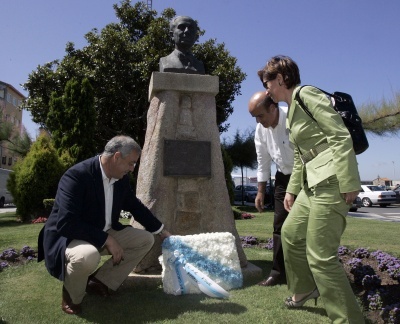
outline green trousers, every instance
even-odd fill
[[[289,290],[294,294],[311,292],[317,286],[326,309],[328,316],[333,323],[365,323],[362,313],[352,290],[345,272],[338,258],[338,249],[341,237],[346,227],[346,218],[349,208],[339,191],[338,179],[334,176],[323,181],[313,188],[304,187],[299,194],[282,228],[282,242],[285,260],[286,273]]]

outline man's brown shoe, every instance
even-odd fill
[[[107,286],[93,276],[91,277],[89,277],[86,289],[86,293],[98,295],[102,297],[109,297],[110,295],[109,291]]]
[[[65,313],[73,315],[78,314],[82,312],[81,304],[74,304],[68,292],[63,285],[62,294],[62,300],[61,307],[62,309]]]
[[[258,283],[259,286],[274,286],[278,284],[279,283],[277,278],[271,276],[266,279]]]

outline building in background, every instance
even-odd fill
[[[13,86],[2,81],[0,81],[0,128],[4,126],[5,123],[9,123],[13,126],[13,130],[14,134],[22,135],[22,111],[20,108],[25,97],[15,88]],[[8,149],[8,144],[4,141],[0,141],[0,168],[7,169],[12,169],[13,166],[18,159],[18,155]]]

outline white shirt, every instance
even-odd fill
[[[109,179],[106,175],[104,171],[101,162],[100,157],[99,155],[100,166],[102,174],[103,183],[105,199],[105,226],[102,231],[108,231],[111,227],[112,221],[111,217],[112,213],[113,199],[114,183],[119,180],[114,178]]]
[[[289,132],[286,128],[287,107],[279,107],[279,120],[277,126],[274,128],[270,127],[266,128],[259,123],[257,125],[254,138],[257,155],[258,166],[257,173],[257,182],[264,182],[268,181],[271,175],[271,164],[274,162],[278,171],[286,175],[291,174],[294,163],[294,155],[293,146],[289,140]]]

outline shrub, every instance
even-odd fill
[[[15,165],[14,170],[7,183],[7,187],[13,196],[15,204],[17,208],[17,215],[21,216],[22,221],[29,221],[34,218],[45,212],[43,202],[44,198],[55,197],[58,182],[65,168],[61,162],[48,135],[43,132],[33,144],[29,152],[26,157]]]
[[[54,204],[55,200],[54,198],[50,199],[43,199],[43,203],[46,214],[46,216],[50,215],[52,209]]]
[[[233,215],[234,215],[234,219],[237,220],[242,219],[242,212],[238,210],[234,207],[232,207]]]

